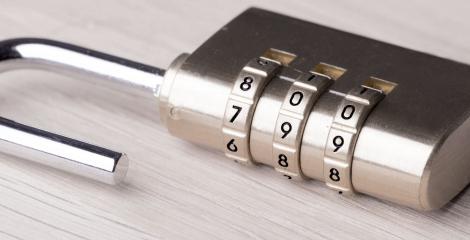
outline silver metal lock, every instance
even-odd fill
[[[342,194],[362,193],[418,209],[427,210],[441,207],[462,190],[470,181],[470,149],[465,146],[470,137],[470,66],[391,45],[258,9],[253,8],[246,11],[225,26],[190,55],[182,53],[166,71],[64,43],[35,39],[19,39],[0,42],[0,71],[21,67],[34,67],[88,74],[130,84],[155,95],[158,100],[161,120],[172,134],[186,140],[224,152],[227,157],[245,165],[265,164],[271,166],[286,179],[324,181],[327,186]],[[29,150],[32,159],[51,166],[110,183],[122,181],[127,165],[124,154],[80,142],[3,119],[0,123],[0,151]],[[39,151],[42,158],[33,156]]]

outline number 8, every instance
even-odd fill
[[[339,171],[335,168],[331,168],[330,170],[330,174],[329,177],[332,181],[336,182],[340,181]]]
[[[240,88],[242,91],[246,91],[250,90],[251,87],[254,80],[254,78],[250,76],[246,76],[248,77],[244,77],[244,78],[241,84],[240,83]]]

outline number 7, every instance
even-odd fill
[[[230,120],[230,121],[232,124],[235,120],[237,116],[238,116],[242,109],[243,108],[235,105],[233,105],[232,108],[237,110],[236,111],[236,112]]]

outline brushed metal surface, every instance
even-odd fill
[[[470,172],[466,164],[461,164],[468,155],[463,153],[451,158],[438,157],[437,153],[443,154],[457,148],[445,143],[449,136],[461,136],[455,142],[466,138],[460,127],[468,117],[470,108],[466,103],[470,101],[470,95],[466,94],[470,88],[470,67],[466,65],[358,36],[262,10],[253,8],[245,12],[225,26],[192,54],[182,66],[173,84],[174,93],[170,93],[170,102],[178,111],[178,117],[168,122],[169,129],[175,135],[203,145],[223,149],[224,145],[220,132],[225,106],[232,83],[245,63],[255,56],[261,55],[266,49],[276,48],[299,56],[289,65],[303,71],[307,71],[320,62],[334,65],[347,70],[330,89],[330,93],[341,95],[372,77],[376,77],[396,83],[396,87],[369,115],[358,138],[352,164],[352,184],[357,191],[419,209],[432,209],[440,207],[452,198],[467,184]],[[302,144],[301,163],[313,178],[322,179],[315,170],[320,164],[302,163],[306,161],[317,162],[327,137],[324,133],[317,136],[307,136]],[[313,108],[312,118],[306,124],[305,134],[317,131],[308,128],[327,127],[332,105],[321,99],[330,97],[325,93]],[[253,123],[251,150],[254,156],[264,155],[270,148],[263,145],[257,137],[265,138],[276,121],[264,123],[266,127]],[[261,97],[254,118],[256,122],[258,112],[265,112],[267,107],[276,109],[281,103],[269,103],[272,96],[282,96],[286,93],[268,93],[273,86],[281,83],[270,83],[265,90],[268,98]],[[307,157],[303,152],[304,147],[315,154]],[[433,190],[434,186],[449,189],[440,192]],[[266,162],[263,156],[254,161]],[[455,178],[443,178],[452,173]],[[437,168],[444,164],[447,168]],[[308,123],[315,120],[318,124]],[[286,90],[273,90],[281,92]]]

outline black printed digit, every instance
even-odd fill
[[[234,142],[235,142],[235,139],[231,139],[227,144],[227,146],[226,144],[228,150],[232,152],[237,152],[238,150],[238,149]]]
[[[288,161],[287,156],[283,154],[279,154],[279,158],[278,163],[281,167],[288,167]]]
[[[268,64],[268,61],[267,60],[259,59],[257,60],[259,61],[257,61],[259,65],[264,66]]]
[[[348,120],[351,119],[355,111],[355,107],[352,105],[346,105],[343,109],[342,114],[341,112],[341,116],[344,120]]]
[[[360,92],[361,95],[365,93],[368,89],[364,87],[363,87],[361,91]]]
[[[306,80],[309,81],[313,80],[316,76],[317,75],[313,74]]]
[[[292,106],[296,106],[300,104],[303,98],[303,93],[299,91],[294,92],[291,96],[290,101],[289,101]]]
[[[344,142],[344,141],[343,137],[339,136],[335,136],[333,139],[333,144],[336,148],[335,147],[334,152],[336,152],[343,146]]]
[[[340,181],[339,172],[336,168],[332,168],[331,167],[330,172],[329,178],[333,181],[337,182]]]
[[[244,78],[242,83],[240,85],[240,89],[243,91],[249,91],[247,90],[251,89],[251,84],[252,84],[254,80],[253,77],[249,76],[248,76]]]
[[[234,105],[231,107],[237,111],[235,113],[230,120],[231,123],[233,123],[241,111],[242,109],[242,107]]]
[[[288,122],[284,122],[283,124],[282,122],[281,129],[282,133],[283,131],[283,136],[281,138],[283,139],[290,133],[292,129],[292,125]]]

